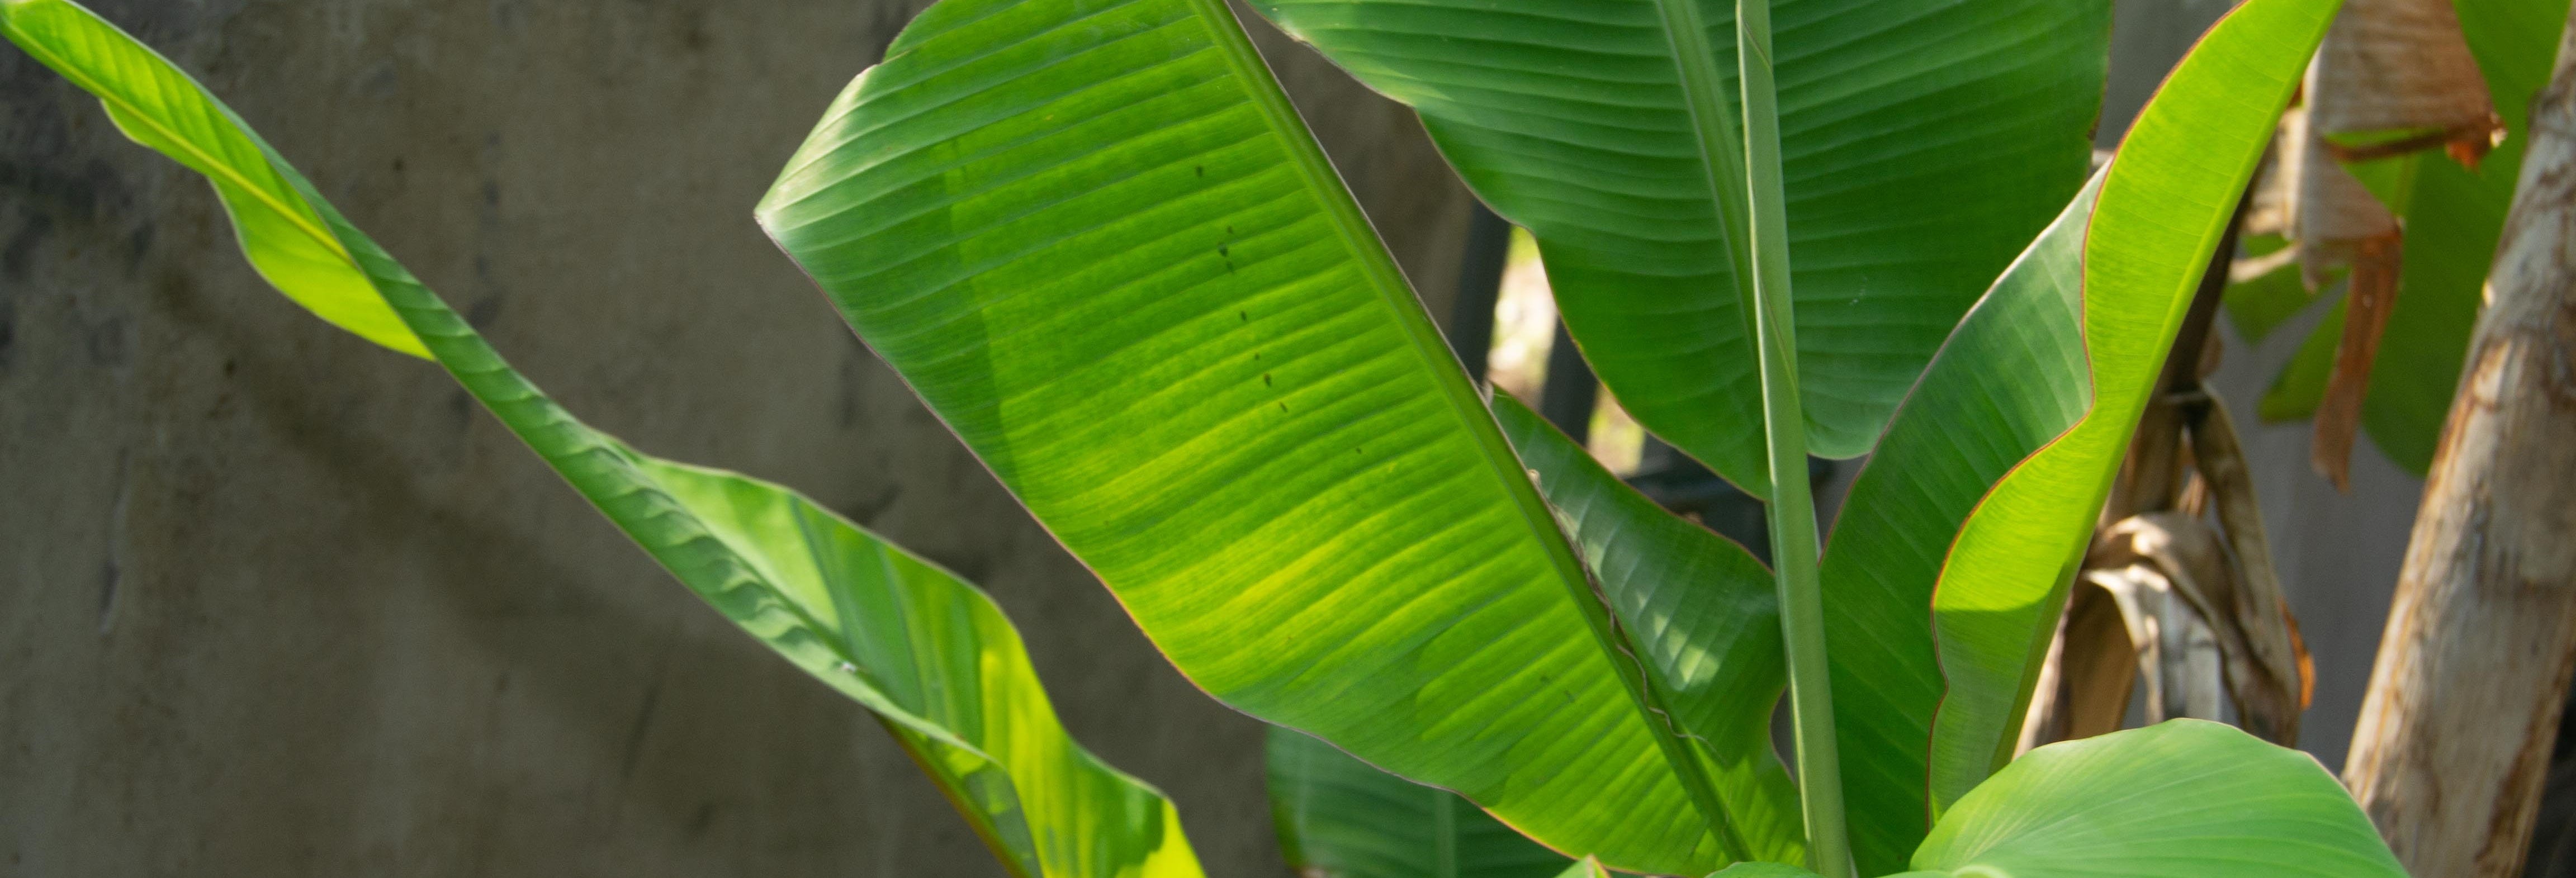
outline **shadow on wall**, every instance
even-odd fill
[[[965,825],[862,711],[763,651],[659,571],[430,366],[393,357],[296,311],[249,272],[204,185],[119,136],[87,98],[13,50],[0,50],[0,471],[0,664],[0,874],[1002,874]],[[752,223],[749,209],[828,100],[925,2],[424,3],[302,4],[247,0],[95,4],[205,80],[570,408],[651,451],[781,480],[980,581],[1017,620],[1070,728],[1097,753],[1171,792],[1213,872],[1284,876],[1262,792],[1261,725],[1211,702],[1167,666],[1084,570],[1063,553],[873,358]],[[1468,204],[1412,118],[1257,25],[1295,95],[1438,315],[1454,292]]]

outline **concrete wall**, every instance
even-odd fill
[[[0,47],[0,876],[1001,875],[997,865],[866,714],[776,661],[667,578],[433,368],[373,348],[294,309],[247,270],[205,185],[119,137],[92,103],[14,50]],[[830,96],[889,41],[922,0],[722,2],[119,0],[97,4],[223,94],[334,199],[573,410],[652,452],[782,480],[983,583],[1018,622],[1068,724],[1092,749],[1170,791],[1213,874],[1284,875],[1267,823],[1256,723],[1214,704],[1166,666],[1101,590],[854,339],[750,221],[749,208]],[[1297,56],[1286,78],[1442,315],[1467,207],[1408,114]]]

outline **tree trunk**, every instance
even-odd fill
[[[2441,446],[2435,457],[2348,765],[2346,780],[2412,874],[2429,878],[2507,877],[2519,874],[2576,654],[2576,283],[2576,80],[2571,35],[2564,34],[2551,84],[2535,102],[2531,141],[2490,280],[2489,305],[2478,326]]]

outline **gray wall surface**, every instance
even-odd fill
[[[182,169],[122,140],[93,103],[12,48],[0,47],[0,876],[1001,875],[999,867],[867,714],[767,654],[660,572],[433,367],[376,349],[298,311],[247,270],[209,189]],[[332,198],[575,412],[655,453],[780,480],[979,581],[1017,621],[1069,727],[1104,758],[1167,789],[1214,875],[1282,875],[1261,782],[1259,724],[1213,703],[1165,665],[1108,597],[853,338],[750,220],[750,206],[831,97],[925,2],[274,0],[116,0],[96,5],[224,95]],[[1468,206],[1409,114],[1290,50],[1285,78],[1443,316]]]

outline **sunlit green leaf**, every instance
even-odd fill
[[[2110,874],[2138,878],[2403,878],[2405,873],[2347,791],[2308,754],[2267,744],[2231,727],[2197,720],[2175,720],[2160,725],[2042,747],[2017,760],[1956,803],[1913,856],[1914,868],[1961,878],[2089,878]]]
[[[343,327],[393,349],[430,355],[607,517],[710,605],[802,669],[870,709],[941,787],[1012,872],[1031,878],[1196,878],[1200,868],[1169,802],[1150,787],[1105,765],[1066,737],[1015,630],[982,592],[785,488],[749,478],[653,458],[579,422],[508,365],[468,324],[339,213],[225,107],[167,61],[86,10],[65,0],[0,1],[0,33],[106,102],[125,130],[218,182],[253,260],[300,253],[314,261],[285,270],[261,262],[262,273],[287,295]],[[225,187],[241,180],[263,181],[255,211]]]
[[[1207,692],[1252,715],[1313,734],[1381,768],[1460,793],[1548,845],[1635,871],[1699,874],[1735,858],[1694,803],[1695,769],[1681,741],[1657,731],[1576,558],[1466,376],[1221,0],[947,0],[928,9],[835,102],[759,208],[762,226],[812,275],[857,331],[1070,550],[1090,565],[1173,663]]]
[[[1993,485],[1956,537],[1932,594],[1941,668],[1947,687],[1932,734],[1932,804],[1935,815],[2009,757],[2073,571],[2190,302],[2316,46],[2340,4],[2334,0],[2249,0],[2218,21],[2170,75],[2134,122],[2104,176],[2083,249],[2082,353],[2091,374],[2093,403],[2082,420]]]
[[[1822,570],[1847,794],[1855,814],[1855,846],[1865,871],[1898,867],[1929,824],[1925,785],[1933,716],[1945,690],[1927,619],[1950,540],[1992,483],[2082,417],[2091,399],[2080,325],[2083,234],[2099,190],[2089,184],[1967,317],[1893,423],[1881,447],[1856,480],[1826,552]]]
[[[417,357],[429,354],[354,266],[350,252],[302,195],[310,186],[225,105],[211,99],[156,53],[73,5],[8,0],[0,31],[30,55],[97,98],[121,132],[206,177],[234,222],[243,252],[256,270],[291,299],[325,320],[380,345]]]
[[[1419,110],[1435,141],[1481,197],[1538,237],[1566,324],[1596,370],[1640,423],[1757,495],[1767,494],[1753,353],[1733,265],[1742,262],[1742,160],[1703,151],[1682,83],[1686,76],[1715,80],[1717,95],[1736,95],[1732,0],[1547,0],[1500,5],[1482,0],[1254,0],[1253,6],[1372,87]],[[1772,11],[1804,411],[1814,452],[1840,458],[1866,451],[1918,371],[1979,293],[2082,181],[2105,74],[2110,4],[2096,0],[1780,0]],[[1737,112],[1731,103],[1699,111],[1724,146]]]
[[[1896,871],[1939,810],[1990,773],[2008,752],[2072,564],[2080,553],[2176,327],[2300,72],[2334,10],[2333,0],[2250,0],[2215,26],[2146,107],[2101,181],[2090,211],[2079,201],[2015,264],[1935,359],[1857,480],[1827,549],[1824,570],[1834,691],[1857,856],[1865,873]]]

